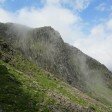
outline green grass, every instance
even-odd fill
[[[53,77],[51,74],[44,71],[38,68],[38,67],[31,63],[27,60],[23,60],[21,55],[17,55],[19,56],[15,56],[17,57],[15,58],[13,63],[15,63],[16,68],[17,68],[23,72],[30,75],[31,76],[35,77],[34,78],[33,80],[37,80],[35,81],[38,82],[43,88],[49,90],[47,89],[54,91],[58,91],[56,92],[60,93],[65,96],[69,98],[72,102],[77,103],[83,106],[86,106],[88,103],[83,99],[79,97],[81,96],[77,97],[77,94],[75,97],[74,92],[72,95],[70,90],[69,92],[69,89],[66,88],[69,88],[67,84],[62,85],[62,82],[59,80]],[[16,59],[16,58],[19,60],[18,62]],[[37,74],[38,72],[38,76]]]
[[[67,102],[70,102],[71,104],[80,106],[83,108],[88,108],[93,109],[97,112],[112,112],[111,107],[109,110],[109,107],[101,103],[96,101],[88,96],[86,99],[86,95],[76,89],[56,78],[51,74],[48,72],[41,69],[36,65],[31,62],[27,59],[23,58],[22,54],[18,52],[14,53],[13,57],[10,52],[2,51],[2,55],[5,56],[10,57],[10,54],[11,56],[11,60],[7,63],[3,62],[5,61],[0,60],[0,109],[1,109],[5,112],[51,112],[54,110],[58,109],[57,111],[67,112],[71,112],[74,110],[69,109],[68,106]],[[49,94],[55,94],[56,96],[65,100],[65,104],[61,103],[60,103],[59,99],[52,96]]]
[[[18,111],[21,112],[33,112],[38,111],[39,107],[38,103],[39,105],[43,100],[44,96],[43,91],[38,90],[37,92],[38,87],[37,89],[36,87],[36,92],[34,86],[32,89],[31,85],[32,86],[30,82],[31,81],[30,78],[29,78],[18,72],[13,70],[14,69],[9,69],[7,70],[6,66],[2,65],[0,65],[0,105],[3,111],[10,112]]]

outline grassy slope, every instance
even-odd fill
[[[3,112],[38,112],[36,111],[43,112],[59,112],[57,111],[64,112],[73,112],[77,110],[80,112],[82,110],[83,112],[89,110],[94,110],[97,112],[111,112],[112,110],[110,107],[99,102],[98,102],[91,98],[87,96],[78,90],[63,82],[54,77],[53,75],[39,68],[31,62],[26,59],[23,58],[22,54],[15,52],[12,56],[11,52],[11,48],[1,41],[0,44],[2,47],[4,44],[4,48],[0,51],[0,57],[5,57],[6,59],[1,58],[0,63],[0,111],[3,110]]]
[[[16,55],[16,56],[10,63],[10,65],[5,63],[2,61],[0,61],[0,87],[0,105],[3,110],[5,110],[5,112],[35,112],[40,111],[47,112],[56,110],[57,108],[62,111],[73,111],[72,107],[73,108],[76,108],[76,105],[78,105],[77,109],[81,108],[85,111],[87,110],[82,108],[89,108],[99,112],[102,111],[106,112],[111,111],[108,107],[90,98],[82,93],[76,89],[55,78],[49,73],[38,68],[27,60],[26,59],[22,59],[22,56],[20,55]]]

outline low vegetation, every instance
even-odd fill
[[[38,67],[38,65],[34,64],[32,59],[28,59],[24,57],[24,53],[23,55],[19,50],[13,48],[10,44],[0,38],[0,112],[112,112],[112,109],[111,104],[107,105],[106,103],[102,103],[88,96],[74,87],[73,87],[68,84],[57,78],[52,74]]]

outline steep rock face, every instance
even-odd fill
[[[44,69],[52,73],[57,77],[85,92],[94,92],[99,94],[100,96],[100,91],[102,94],[102,91],[107,90],[109,94],[109,96],[108,95],[108,94],[104,92],[104,95],[109,97],[111,92],[112,86],[112,74],[105,66],[101,64],[97,61],[88,56],[83,53],[78,49],[65,43],[64,42],[61,37],[59,33],[52,28],[50,27],[45,27],[33,29],[25,26],[10,23],[4,24],[0,23],[0,35],[3,35],[7,41],[17,49],[19,49],[27,58],[31,60],[39,66]],[[101,88],[101,90],[98,89]]]
[[[70,52],[71,54],[73,53],[69,50],[67,50],[69,45],[65,44],[62,39],[59,33],[54,30],[54,29],[50,27],[46,27],[34,29],[27,28],[27,27],[15,24],[10,24],[7,24],[7,28],[4,33],[5,37],[8,39],[9,43],[10,43],[18,49],[20,49],[26,57],[30,59],[36,63],[41,67],[50,72],[55,74],[56,76],[57,77],[64,80],[74,86],[74,85],[79,87],[81,89],[84,82],[81,81],[81,78],[83,78],[79,72],[78,70],[77,72],[76,66],[74,69],[73,63],[69,54]],[[80,84],[81,83],[83,84]]]

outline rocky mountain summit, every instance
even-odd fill
[[[5,23],[7,24],[0,23],[0,38],[6,42],[7,42],[9,46],[12,46],[12,49],[17,50],[22,53],[23,56],[30,61],[35,64],[39,67],[48,72],[52,74],[57,78],[71,85],[72,86],[98,100],[101,100],[101,102],[111,103],[112,101],[112,74],[106,67],[96,60],[88,56],[75,47],[72,46],[64,42],[60,34],[51,27],[33,28],[35,29],[31,28],[21,25],[12,23]],[[1,59],[3,60],[3,55]],[[8,57],[10,62],[10,57]]]

